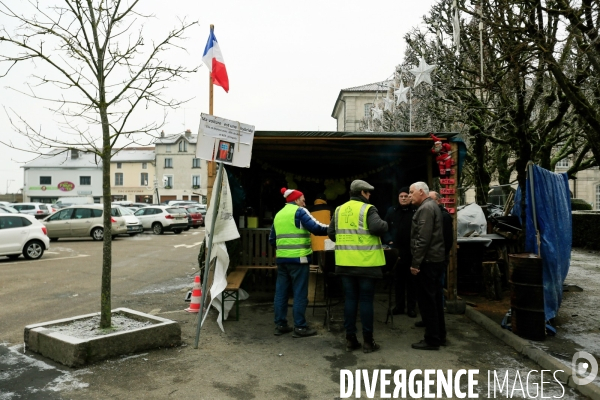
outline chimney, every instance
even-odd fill
[[[79,150],[77,149],[70,149],[71,153],[71,159],[78,159],[79,157]]]
[[[163,138],[164,138],[165,134],[164,136],[164,130],[161,130],[160,137]]]
[[[185,136],[189,138],[191,135],[191,130],[189,129],[188,128],[185,132]]]

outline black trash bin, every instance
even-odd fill
[[[546,322],[544,308],[543,277],[543,270],[542,259],[534,254],[525,253],[523,254],[509,254],[509,280],[511,295],[511,308],[512,314],[511,318],[512,330],[514,333],[524,338],[541,341],[545,339],[546,335]]]

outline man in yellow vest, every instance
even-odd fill
[[[326,236],[328,226],[317,221],[305,207],[305,199],[303,193],[297,190],[282,188],[281,192],[288,203],[276,214],[269,238],[270,245],[276,246],[276,259],[278,272],[274,302],[275,325],[276,325],[274,334],[278,336],[292,331],[295,338],[312,336],[316,334],[315,330],[308,327],[305,318],[305,313],[308,302],[308,288],[309,268],[312,252],[310,234]],[[293,289],[294,302],[293,307],[294,328],[290,327],[287,320],[288,292],[291,285]]]
[[[385,264],[385,258],[380,237],[388,231],[388,224],[379,217],[378,210],[368,202],[374,187],[362,180],[356,180],[351,183],[350,190],[350,200],[336,209],[333,216],[327,232],[330,239],[336,243],[335,251],[336,269],[336,274],[341,276],[345,294],[344,325],[346,332],[346,351],[352,351],[361,347],[357,339],[356,316],[359,309],[364,343],[362,347],[364,353],[369,353],[377,350],[381,347],[373,340],[373,327],[374,315],[373,304],[375,288],[375,281],[383,277],[382,268]]]

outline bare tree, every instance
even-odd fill
[[[12,32],[0,27],[0,71],[0,77],[6,77],[14,66],[26,62],[42,62],[36,66],[28,92],[20,92],[25,95],[48,102],[50,110],[60,117],[62,135],[43,132],[18,115],[10,118],[18,132],[28,139],[29,151],[40,154],[52,149],[66,151],[71,148],[83,148],[96,154],[102,161],[104,217],[101,299],[101,328],[109,328],[111,324],[111,216],[110,161],[120,137],[131,143],[141,134],[155,130],[161,125],[153,122],[130,128],[135,113],[153,104],[165,107],[176,107],[186,100],[166,99],[163,92],[167,84],[196,71],[197,67],[188,68],[180,65],[172,65],[163,59],[163,52],[175,48],[183,49],[181,43],[187,30],[198,23],[181,21],[178,27],[170,31],[158,42],[144,38],[143,23],[153,16],[140,14],[140,0],[58,0],[50,2],[22,1],[18,7],[28,6],[28,13],[16,12],[14,3],[0,0],[0,14],[6,23],[13,23],[18,27]],[[43,89],[47,86],[57,89],[51,92]],[[12,146],[12,142],[2,139],[2,143]]]

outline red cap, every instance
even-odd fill
[[[281,188],[281,192],[286,200],[286,202],[290,202],[294,201],[304,195],[303,194],[303,193],[297,190],[293,189]]]

